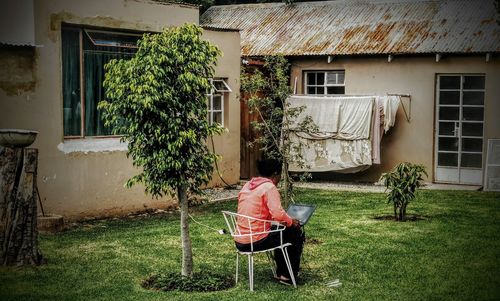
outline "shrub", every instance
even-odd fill
[[[394,209],[394,216],[397,221],[404,221],[406,217],[406,210],[408,203],[414,199],[416,189],[422,185],[423,181],[422,175],[428,175],[423,165],[414,164],[406,162],[398,165],[390,172],[382,174],[381,178],[388,191],[387,198],[388,203],[393,203]]]

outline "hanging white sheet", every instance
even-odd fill
[[[301,156],[303,160],[303,167],[296,164],[290,164],[289,171],[301,172],[310,171],[316,172],[327,171],[337,171],[350,169],[362,166],[370,166],[372,162],[371,153],[371,143],[369,139],[348,140],[334,139],[313,140],[305,139],[291,133],[290,140],[296,144],[301,143],[302,147],[300,150],[294,149],[291,156]],[[298,155],[297,151],[301,152]]]
[[[348,140],[369,139],[370,135],[373,103],[375,98],[372,96],[355,97],[351,96],[328,97],[300,96],[292,96],[287,99],[291,107],[304,107],[304,109],[296,119],[290,129],[295,129],[302,138],[311,139],[319,139],[334,138]],[[297,130],[298,126],[307,116],[310,116],[314,122],[318,127],[318,133],[305,133]]]
[[[380,164],[380,143],[383,132],[387,130],[394,125],[396,114],[400,101],[399,96],[342,96],[336,97],[292,96],[288,99],[291,107],[297,107],[304,106],[304,110],[298,117],[292,128],[290,138],[295,148],[292,148],[292,157],[301,158],[295,162],[301,162],[301,164],[293,163],[289,166],[290,171],[301,172],[307,171],[311,172],[332,171],[347,173],[354,173],[367,169],[373,164]],[[318,127],[319,131],[314,133],[298,131],[298,124],[309,115]]]

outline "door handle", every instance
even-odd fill
[[[460,129],[460,124],[459,122],[455,122],[455,128],[453,132],[454,132],[454,136],[457,137],[459,133]]]

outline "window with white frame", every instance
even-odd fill
[[[95,137],[111,135],[111,129],[105,126],[101,115],[101,111],[97,109],[97,105],[104,97],[103,81],[105,72],[103,66],[112,59],[131,59],[137,50],[137,41],[143,36],[139,33],[135,33],[106,30],[99,30],[77,26],[63,25],[62,30],[62,70],[64,133],[64,138],[78,138],[91,136]]]
[[[210,80],[211,84],[211,89],[208,95],[208,120],[210,124],[217,123],[224,127],[224,99],[226,94],[232,91],[229,86],[225,80],[220,78],[215,78]]]
[[[305,94],[318,95],[328,95],[345,94],[345,70],[339,70],[337,71],[306,71],[304,74],[304,90]]]

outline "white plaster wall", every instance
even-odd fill
[[[434,56],[409,57],[397,56],[389,63],[386,57],[335,57],[331,63],[327,64],[327,57],[292,58],[292,73],[291,80],[292,86],[296,76],[298,80],[298,93],[303,93],[303,71],[310,70],[345,70],[345,94],[368,94],[383,95],[390,93],[411,94],[411,122],[407,121],[401,106],[399,109],[395,126],[383,137],[381,147],[382,164],[372,166],[368,171],[340,178],[371,181],[377,181],[381,173],[391,169],[400,162],[407,161],[426,165],[429,176],[429,180],[433,180],[434,158],[434,133],[435,89],[436,75],[443,73],[480,73],[486,75],[485,112],[485,122],[483,160],[486,159],[486,142],[488,138],[500,138],[500,123],[497,118],[500,111],[500,58],[496,55],[487,63],[484,55],[478,56],[445,56],[437,63]]]

